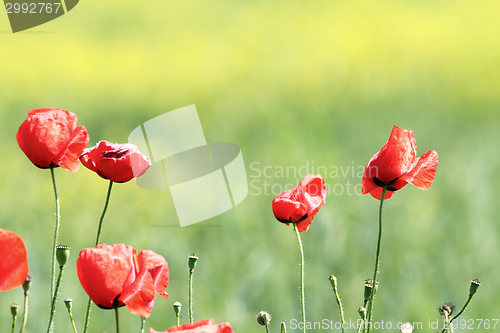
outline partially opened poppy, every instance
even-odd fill
[[[0,292],[11,290],[22,285],[25,281],[28,275],[28,269],[27,254],[25,246],[21,238],[15,233],[11,231],[2,229],[0,227]]]
[[[274,198],[272,205],[273,213],[277,220],[286,224],[295,223],[299,232],[307,231],[319,209],[324,206],[326,195],[326,187],[324,179],[319,175],[314,175],[310,174],[301,181],[297,187],[286,190]]]
[[[101,177],[119,183],[127,182],[144,174],[150,165],[149,158],[142,154],[134,144],[115,144],[105,141],[101,141],[95,146],[84,150],[80,157],[82,164],[89,169],[95,172]]]
[[[234,332],[229,322],[218,324],[214,324],[214,319],[206,319],[200,320],[192,323],[188,323],[178,326],[174,326],[165,331],[155,331],[154,329],[150,328],[148,333],[161,333],[172,332],[195,333],[234,333]]]
[[[384,199],[390,198],[394,192],[400,189],[409,183],[422,190],[427,190],[433,182],[438,164],[438,153],[434,150],[430,150],[417,159],[416,156],[416,143],[413,131],[407,129],[403,130],[397,126],[394,125],[388,141],[369,161],[364,171],[362,182],[362,194],[370,193],[376,199],[381,199],[384,187],[386,187],[386,191]]]
[[[131,313],[148,318],[154,305],[155,293],[168,299],[168,295],[165,291],[169,281],[169,271],[167,262],[161,255],[149,250],[142,251],[137,256],[137,252],[133,247],[122,244],[100,244],[95,247],[82,250],[77,261],[77,273],[82,286],[94,303],[100,307],[106,309],[118,308],[125,305]]]
[[[69,111],[56,108],[42,108],[28,111],[28,117],[21,125],[16,136],[19,146],[29,159],[34,164],[39,168],[47,168],[59,166],[66,170],[74,172],[79,169],[78,163],[78,159],[83,149],[87,146],[89,139],[87,132],[84,126],[76,126],[77,122],[77,116],[73,113]]]

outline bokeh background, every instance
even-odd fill
[[[355,321],[363,299],[363,281],[372,275],[377,231],[378,200],[356,194],[354,186],[361,182],[360,170],[387,140],[393,124],[415,131],[419,155],[430,149],[438,150],[440,161],[435,181],[426,193],[408,185],[385,203],[380,283],[374,320],[423,322],[423,331],[431,331],[428,324],[440,318],[436,308],[448,300],[460,307],[467,298],[470,279],[477,278],[483,283],[463,319],[499,319],[499,245],[500,129],[500,3],[496,1],[294,1],[187,1],[103,2],[82,1],[68,15],[28,31],[12,34],[6,15],[0,15],[0,152],[0,227],[16,231],[25,241],[33,279],[27,332],[45,331],[49,312],[50,259],[54,220],[54,200],[49,171],[36,169],[18,147],[15,136],[29,109],[55,106],[75,112],[90,134],[90,146],[101,140],[126,143],[130,131],[154,116],[195,103],[208,141],[229,141],[241,146],[249,180],[249,195],[241,204],[226,213],[190,227],[180,228],[169,191],[142,190],[132,182],[114,186],[101,240],[107,243],[121,242],[162,254],[171,265],[170,300],[158,299],[146,325],[162,331],[175,324],[172,302],[183,302],[182,322],[187,322],[187,256],[194,252],[200,257],[194,277],[194,319],[214,318],[216,322],[229,321],[236,332],[264,332],[254,319],[260,309],[272,313],[271,331],[278,331],[281,320],[290,325],[290,319],[301,319],[299,297],[299,252],[293,230],[274,219],[270,202],[288,183],[297,184],[301,177],[291,170],[315,173],[317,165],[328,169],[323,174],[330,189],[326,203],[308,232],[302,234],[306,259],[306,304],[308,321],[340,320],[328,277],[336,274],[347,318]],[[82,166],[77,174],[57,169],[62,217],[59,242],[71,246],[71,257],[64,276],[59,299],[74,298],[74,318],[81,331],[87,298],[77,279],[75,262],[80,249],[92,246],[108,183]],[[22,304],[22,288],[0,294],[0,332],[10,330],[11,320],[9,306],[13,301]],[[90,332],[115,331],[113,312],[93,307]],[[139,332],[140,319],[123,308],[120,312],[123,332]],[[65,308],[60,300],[56,317],[56,332],[72,331]]]

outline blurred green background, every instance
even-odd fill
[[[83,1],[65,16],[33,29],[12,35],[6,14],[0,16],[0,133],[2,162],[0,166],[0,227],[15,231],[25,240],[33,283],[30,295],[30,314],[26,332],[45,331],[49,312],[50,258],[54,219],[53,194],[49,171],[36,169],[18,147],[15,136],[29,109],[55,106],[75,112],[90,134],[90,146],[101,140],[126,143],[130,131],[154,116],[195,103],[208,141],[229,141],[241,146],[250,184],[248,196],[241,204],[226,213],[190,227],[180,228],[169,191],[139,189],[133,182],[114,186],[101,240],[107,243],[124,243],[162,254],[170,264],[169,301],[158,298],[146,325],[162,331],[174,325],[173,301],[184,303],[182,322],[187,322],[187,256],[194,252],[200,257],[194,277],[194,319],[213,318],[218,322],[229,321],[236,332],[264,332],[254,319],[260,309],[272,313],[271,331],[278,332],[280,321],[300,320],[299,285],[299,253],[293,229],[274,220],[270,201],[287,184],[301,181],[295,174],[273,175],[280,167],[303,168],[314,174],[317,166],[347,171],[347,175],[323,174],[331,192],[309,231],[302,234],[306,259],[306,304],[308,321],[340,320],[328,277],[335,273],[348,319],[356,320],[362,301],[364,279],[372,276],[377,232],[378,200],[354,194],[352,185],[361,183],[359,172],[387,140],[393,124],[415,131],[419,156],[429,149],[438,150],[440,161],[435,181],[426,193],[408,185],[386,202],[379,291],[374,320],[422,322],[424,332],[439,318],[437,307],[450,300],[460,307],[467,298],[470,279],[479,278],[483,285],[462,318],[498,319],[500,231],[499,217],[500,157],[500,3],[496,1],[314,1],[196,1],[100,2]],[[73,297],[75,321],[81,332],[87,297],[77,280],[75,263],[80,249],[92,246],[108,183],[82,166],[77,174],[57,169],[62,217],[59,242],[72,247],[59,298]],[[11,330],[10,303],[22,303],[22,288],[0,294],[0,332]],[[115,332],[113,312],[93,307],[90,332]],[[139,332],[140,319],[123,308],[119,311],[124,332]],[[72,331],[64,306],[59,301],[55,333]]]

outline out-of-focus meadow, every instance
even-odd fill
[[[380,283],[374,320],[422,322],[424,331],[439,318],[437,307],[450,300],[460,307],[468,296],[469,281],[477,277],[483,284],[463,318],[498,319],[500,231],[499,197],[500,179],[500,3],[496,1],[315,1],[239,1],[189,1],[82,2],[62,18],[27,31],[11,35],[6,15],[0,15],[0,136],[2,162],[0,166],[0,227],[18,232],[27,246],[32,284],[27,332],[42,332],[48,323],[50,260],[54,220],[54,202],[49,170],[37,170],[19,149],[14,135],[30,109],[56,106],[75,112],[90,134],[90,146],[101,140],[126,143],[130,131],[154,116],[195,103],[208,141],[229,141],[241,146],[250,186],[248,197],[234,209],[197,225],[180,228],[169,191],[139,189],[133,182],[114,186],[101,240],[106,243],[124,243],[162,254],[170,264],[169,301],[159,298],[146,325],[162,331],[175,324],[172,302],[183,302],[182,322],[187,321],[187,256],[194,252],[200,257],[194,277],[194,319],[214,318],[216,322],[229,321],[236,332],[264,332],[254,319],[260,309],[272,313],[271,331],[278,332],[280,321],[300,320],[299,289],[299,252],[292,229],[274,220],[270,201],[287,185],[301,180],[292,170],[317,174],[318,165],[330,189],[326,202],[308,232],[302,234],[306,259],[306,304],[308,321],[340,320],[328,277],[336,274],[347,317],[355,321],[363,299],[363,281],[372,275],[377,232],[378,199],[359,195],[360,171],[387,140],[393,124],[415,131],[419,155],[434,148],[441,158],[434,183],[426,193],[408,185],[385,203]],[[75,262],[80,250],[93,245],[108,183],[81,165],[77,174],[57,169],[62,218],[59,242],[71,246],[71,256],[65,272],[55,321],[57,333],[72,330],[61,299],[72,297],[76,324],[81,331],[87,298],[77,279]],[[0,332],[11,330],[10,303],[22,303],[22,288],[0,294]],[[89,332],[115,331],[113,312],[93,307]],[[119,311],[124,332],[139,331],[140,319],[123,308]]]

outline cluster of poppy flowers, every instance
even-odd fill
[[[79,169],[78,161],[104,179],[119,183],[127,182],[144,174],[150,165],[150,160],[131,144],[116,144],[101,140],[95,147],[86,148],[90,138],[84,126],[77,126],[77,116],[64,109],[46,109],[29,110],[28,117],[19,128],[17,139],[19,146],[33,164],[41,169],[60,167],[73,172]],[[168,262],[162,256],[150,250],[145,250],[139,253],[131,246],[120,244],[107,245],[103,243],[91,248],[82,249],[77,260],[77,274],[83,288],[95,304],[104,309],[110,309],[126,306],[130,312],[145,318],[149,317],[154,305],[156,294],[168,299],[168,295],[165,290],[169,282]],[[413,132],[394,126],[387,142],[368,162],[362,178],[362,194],[370,193],[374,198],[381,200],[390,198],[395,192],[409,183],[420,189],[428,189],[433,182],[438,163],[438,155],[433,149],[416,158],[416,144]],[[304,232],[308,230],[315,216],[325,203],[326,195],[325,180],[319,175],[308,175],[298,185],[279,194],[272,202],[273,213],[277,220],[286,224],[292,223],[298,232]],[[0,229],[0,291],[10,290],[23,284],[28,274],[28,265],[25,246],[20,237],[12,231]],[[201,320],[196,322],[173,327],[165,332],[233,332],[230,323],[215,325],[212,320]],[[149,333],[157,332],[150,328]]]
[[[89,141],[89,136],[84,126],[77,126],[77,116],[70,111],[54,108],[44,108],[29,111],[28,116],[18,130],[16,138],[21,149],[35,166],[41,169],[60,167],[69,171],[76,172],[79,168],[79,160],[86,167],[105,179],[118,183],[127,182],[144,174],[150,166],[149,158],[144,155],[133,144],[118,144],[100,140],[94,147],[86,148]],[[169,282],[169,273],[168,264],[164,257],[150,250],[145,250],[139,253],[131,246],[120,244],[107,245],[103,243],[91,248],[86,248],[81,251],[77,260],[77,274],[83,288],[95,304],[104,309],[110,309],[126,306],[131,313],[148,318],[153,308],[156,294],[168,299],[168,295],[165,290]],[[28,274],[28,265],[26,251],[23,241],[18,235],[11,231],[0,229],[0,291],[10,290],[23,284]],[[192,323],[173,327],[166,332],[220,332],[229,333],[233,332],[229,323],[215,325],[212,320],[202,320]]]
[[[370,193],[376,199],[381,200],[384,186],[386,190],[384,199],[390,198],[395,192],[409,183],[422,190],[427,190],[433,182],[438,164],[438,153],[434,150],[430,150],[420,157],[416,158],[416,143],[413,131],[393,126],[388,142],[369,161],[365,168],[362,180],[362,194]],[[299,232],[307,231],[319,209],[324,206],[326,195],[325,180],[319,175],[308,175],[300,182],[298,186],[284,191],[275,198],[272,204],[273,212],[277,220],[286,224],[295,223]]]

